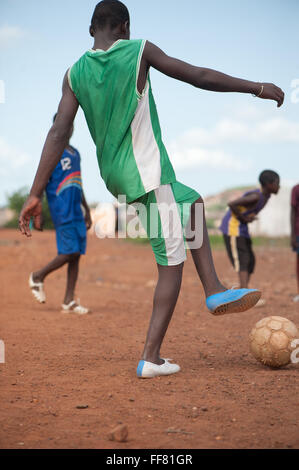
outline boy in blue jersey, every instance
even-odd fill
[[[241,288],[248,288],[250,278],[254,271],[255,265],[255,256],[252,247],[252,241],[249,233],[248,224],[254,221],[259,212],[266,206],[272,194],[277,194],[280,187],[280,178],[278,174],[271,170],[264,170],[258,178],[262,188],[246,192],[243,196],[228,203],[229,208],[222,221],[220,229],[223,234],[225,244],[230,261],[238,274]],[[258,304],[260,306],[265,302],[263,301]]]
[[[36,300],[41,303],[45,302],[46,298],[44,290],[44,279],[51,273],[68,263],[67,278],[67,283],[64,301],[62,305],[62,311],[80,314],[85,314],[89,312],[88,309],[78,304],[74,299],[75,288],[78,276],[80,256],[86,252],[86,230],[91,227],[91,222],[90,211],[85,198],[82,187],[80,156],[79,152],[68,143],[59,162],[53,172],[46,187],[46,194],[51,215],[56,231],[57,250],[58,254],[53,260],[41,269],[30,274],[29,281],[29,285],[32,293]],[[73,126],[70,131],[69,140],[73,133]],[[85,216],[83,215],[81,204],[84,206]],[[55,114],[53,121],[57,118]]]

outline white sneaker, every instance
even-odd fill
[[[167,359],[164,359],[165,362],[161,365],[158,365],[147,361],[141,360],[138,365],[137,370],[137,376],[140,378],[152,378],[157,376],[161,376],[168,375],[176,373],[180,371],[180,365],[170,363]]]
[[[76,302],[77,301],[73,300],[68,305],[64,304],[62,304],[62,313],[75,313],[80,315],[84,315],[90,313],[90,310],[87,308],[80,305],[80,301]]]
[[[46,298],[44,290],[44,284],[41,282],[35,282],[33,279],[33,273],[31,273],[29,277],[29,286],[33,295],[38,302],[41,303],[45,303],[46,299]]]
[[[295,296],[293,300],[295,303],[299,303],[299,294]]]

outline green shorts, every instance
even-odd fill
[[[201,197],[196,191],[178,182],[170,184],[163,185],[139,198],[131,204],[136,208],[140,221],[146,232],[152,247],[157,263],[164,266],[173,266],[178,265],[186,260],[186,251],[184,230],[190,219],[190,215],[191,205]]]

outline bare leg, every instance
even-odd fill
[[[33,273],[33,278],[34,282],[43,282],[46,277],[47,276],[52,272],[60,268],[65,264],[70,261],[72,255],[67,255],[62,254],[58,255],[49,263],[43,268]]]
[[[164,266],[158,265],[159,277],[154,296],[152,317],[151,318],[142,358],[145,360],[159,365],[163,364],[164,361],[160,359],[160,348],[173,314],[180,290],[184,263],[176,266]]]
[[[75,254],[71,261],[69,261],[67,275],[67,285],[64,300],[64,304],[68,305],[74,298],[74,296],[75,288],[78,276],[79,268],[80,254]]]
[[[297,256],[297,281],[298,295],[299,293],[299,253]]]
[[[199,227],[195,217],[195,204],[199,203],[203,204],[203,201],[200,197],[191,207],[191,228],[194,233],[202,229],[203,231],[203,242],[201,248],[191,248],[191,252],[196,269],[202,283],[205,292],[206,298],[214,294],[227,290],[220,282],[216,273],[212,255],[205,217],[205,214],[203,214],[203,220],[199,222],[203,222],[203,227]]]
[[[250,275],[247,271],[241,271],[239,272],[240,288],[248,288],[249,283]]]

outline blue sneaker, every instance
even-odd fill
[[[221,315],[231,313],[243,312],[255,306],[261,297],[261,291],[254,289],[231,289],[211,296],[206,299],[206,304],[209,311],[215,315]]]

